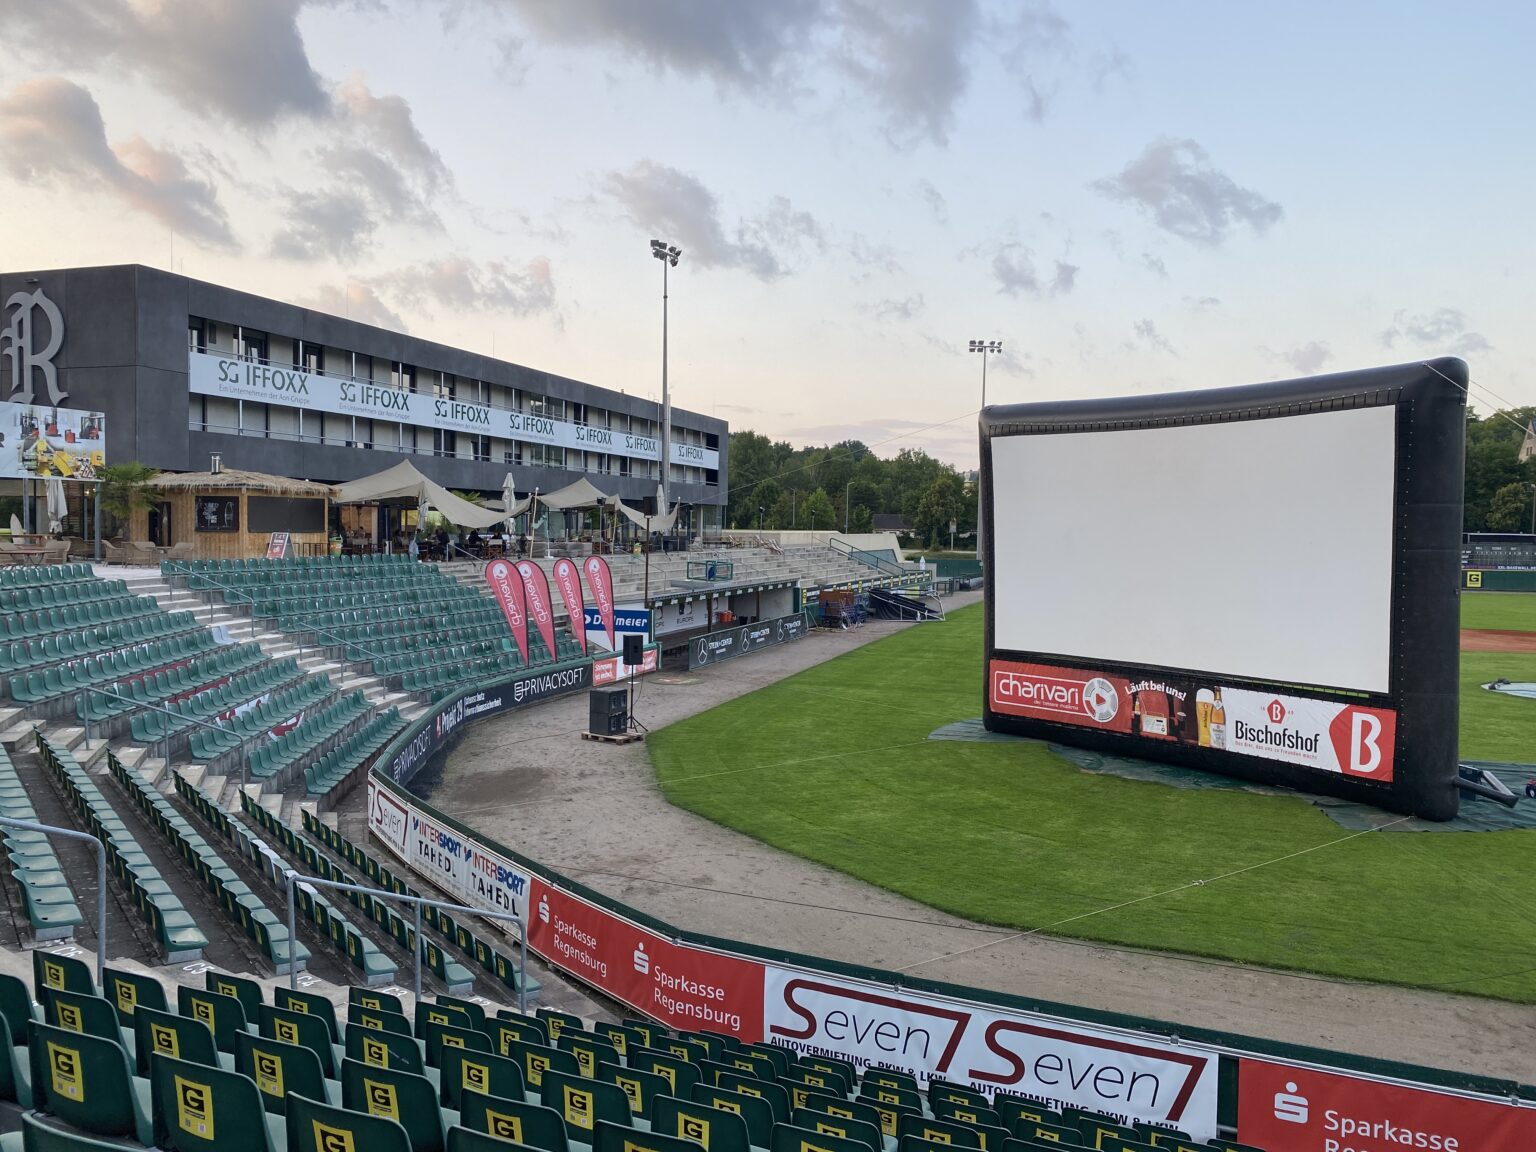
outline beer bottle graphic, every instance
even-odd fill
[[[1208,689],[1201,688],[1196,692],[1195,705],[1198,743],[1200,747],[1210,747],[1212,742],[1210,727],[1212,709],[1214,697],[1212,692]]]
[[[1226,720],[1226,714],[1221,694],[1221,690],[1218,686],[1214,691],[1214,696],[1211,706],[1209,725],[1210,739],[1210,747],[1217,749],[1226,749],[1227,745]]]

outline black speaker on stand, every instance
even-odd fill
[[[589,694],[589,732],[599,736],[623,736],[629,729],[629,710],[628,689],[621,685],[592,688]]]
[[[634,716],[634,699],[639,670],[644,661],[644,637],[637,633],[625,633],[623,637],[622,650],[622,661],[624,666],[630,670],[629,683],[629,703],[628,728],[637,731],[648,731]]]

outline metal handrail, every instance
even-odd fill
[[[421,971],[423,946],[421,908],[428,905],[447,911],[511,921],[517,925],[519,948],[518,1010],[526,1014],[526,980],[527,938],[526,927],[515,913],[501,912],[396,892],[391,890],[325,879],[288,869],[284,873],[290,946],[297,938],[296,894],[299,883],[400,901],[414,906],[414,995],[420,1000],[422,981]],[[290,988],[297,989],[297,971],[290,966]]]
[[[96,837],[76,830],[8,817],[0,816],[0,826],[90,842],[96,851],[98,892],[97,905],[97,935],[98,939],[96,975],[98,985],[103,985],[107,938],[106,917],[107,884],[106,879],[106,848],[102,841]]]
[[[889,575],[908,576],[920,574],[865,550],[855,548],[844,541],[834,537],[827,542],[833,550],[848,556]]]

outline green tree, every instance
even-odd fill
[[[862,504],[855,504],[851,511],[849,522],[849,530],[853,533],[868,533],[873,531],[873,513],[870,508]]]
[[[939,547],[941,540],[947,544],[950,520],[959,518],[962,508],[962,487],[958,476],[951,472],[946,472],[935,478],[924,493],[919,497],[912,521],[915,535],[933,548]]]
[[[762,526],[767,527],[766,514],[774,508],[784,493],[779,481],[769,478],[762,481],[751,491],[749,500],[744,502],[740,521],[736,526],[742,528],[758,528],[762,518]],[[764,511],[760,518],[759,509]]]
[[[772,530],[787,530],[796,525],[796,514],[798,510],[798,493],[784,490],[767,512],[766,527]]]
[[[1526,482],[1515,482],[1500,487],[1492,496],[1486,518],[1486,530],[1493,532],[1519,532],[1527,529],[1530,521],[1532,491]]]
[[[159,474],[158,470],[135,461],[109,465],[100,469],[98,474],[101,484],[101,508],[120,522],[130,520],[135,512],[146,509],[153,503],[153,497],[147,483]]]
[[[779,446],[788,451],[788,444],[775,445],[767,437],[749,430],[730,433],[727,464],[730,487],[727,516],[732,525],[743,528],[756,526],[758,504],[754,497],[755,490],[764,481],[774,476],[779,468]]]
[[[841,526],[836,517],[836,511],[826,492],[822,488],[817,488],[805,498],[798,512],[799,525],[809,530],[833,530]]]
[[[1496,530],[1489,521],[1494,497],[1502,488],[1524,481],[1536,481],[1536,459],[1521,463],[1518,456],[1525,429],[1536,414],[1536,408],[1526,407],[1497,412],[1481,419],[1469,410],[1466,429],[1464,507],[1463,531]]]

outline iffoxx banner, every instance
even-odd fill
[[[769,966],[764,977],[763,1039],[809,1054],[831,1054],[854,1061],[860,1068],[885,1067],[907,1072],[922,1080],[937,1077],[988,1093],[1005,1091],[1039,1099],[1056,1108],[1074,1106],[1107,1114],[1128,1122],[1169,1123],[1202,1141],[1217,1135],[1218,1053],[1194,1044],[1172,1044],[1137,1033],[1095,1029],[1071,1022],[809,972]]]
[[[485,567],[485,577],[508,623],[524,663],[528,663],[529,653],[527,623],[526,595],[520,574],[515,571],[513,564],[505,560],[492,560]]]
[[[1085,668],[995,659],[989,663],[988,692],[990,708],[996,713],[1299,765],[1357,779],[1390,783],[1393,778],[1397,714],[1392,710],[1357,703],[1246,689],[1179,676],[1132,676]]]
[[[530,876],[513,862],[449,828],[437,823],[434,818],[371,780],[370,784],[369,815],[371,830],[399,857],[419,872],[429,876],[462,903],[512,914],[526,925]]]
[[[1536,1108],[1435,1090],[1427,1086],[1376,1080],[1339,1073],[1245,1058],[1240,1062],[1237,1139],[1242,1143],[1284,1152],[1395,1152],[1404,1148],[1435,1152],[1528,1152],[1536,1147]]]
[[[587,631],[585,626],[578,629],[574,627],[576,621],[581,620],[585,624],[585,607],[579,570],[571,559],[562,557],[556,560],[553,570],[555,583],[560,591],[583,655],[587,653]]]
[[[614,597],[611,571],[605,557],[593,555],[584,560],[583,569],[594,598],[595,605],[605,630],[608,648],[615,651]]]

